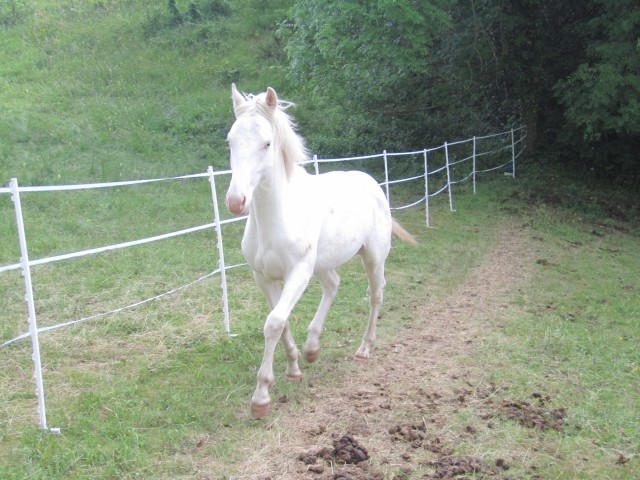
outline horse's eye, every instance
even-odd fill
[[[264,147],[265,151],[266,150],[271,146],[271,142],[267,142]]]

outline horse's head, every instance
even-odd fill
[[[274,89],[269,87],[266,92],[256,95],[242,95],[232,84],[232,99],[236,120],[229,132],[227,138],[230,149],[230,161],[232,172],[232,177],[225,204],[231,213],[238,215],[247,213],[254,191],[266,176],[281,172],[281,178],[288,178],[292,174],[294,167],[298,162],[307,158],[307,154],[302,138],[296,134],[292,120],[284,111],[292,103],[280,101]]]
[[[232,97],[236,120],[229,132],[227,138],[230,149],[230,160],[232,175],[230,186],[226,196],[226,205],[231,213],[238,215],[247,213],[254,190],[260,183],[265,173],[273,167],[275,159],[273,118],[278,105],[278,99],[275,90],[269,87],[266,93],[255,96],[242,96],[233,84],[232,89]]]

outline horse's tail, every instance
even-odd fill
[[[392,233],[403,241],[415,246],[419,243],[416,240],[413,235],[406,230],[402,226],[396,219],[392,219]]]

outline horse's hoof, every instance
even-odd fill
[[[294,383],[298,383],[301,382],[302,378],[302,374],[294,375],[285,374],[285,378],[290,381]]]
[[[305,352],[305,359],[308,363],[312,363],[316,361],[319,355],[319,349],[314,351]]]
[[[268,403],[261,405],[251,403],[251,413],[254,418],[261,418],[269,414],[270,410],[270,403]]]
[[[361,364],[367,363],[369,359],[368,356],[357,354],[354,357],[354,361],[357,363],[363,363]]]

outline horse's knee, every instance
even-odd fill
[[[273,313],[268,315],[264,326],[263,331],[265,339],[273,339],[278,340],[281,336],[284,330],[286,323],[286,318],[275,315]]]
[[[369,289],[368,294],[369,294],[370,302],[377,305],[381,304],[383,301],[384,291],[383,286],[379,288],[373,289]]]

